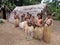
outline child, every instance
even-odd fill
[[[30,20],[32,25],[33,25],[34,29],[35,27],[35,17],[33,16],[31,16]]]
[[[36,24],[35,22],[36,25],[34,33],[34,37],[37,39],[40,39],[41,40],[43,36],[43,32],[42,23],[42,16],[39,12],[37,15]]]
[[[29,22],[27,23],[28,25],[25,31],[26,37],[28,40],[34,39],[33,38],[33,31],[34,29],[31,23]]]
[[[26,18],[27,19],[25,14],[24,13],[21,17],[22,21],[21,19],[21,23],[19,23],[19,27],[23,30],[25,30],[25,28],[27,24]]]
[[[29,17],[27,20],[27,27],[26,25],[25,30],[26,38],[29,40],[33,39],[33,34],[34,28],[31,22],[32,21],[31,18],[32,20],[32,15],[27,17]]]
[[[17,16],[15,11],[14,13],[14,26],[17,27],[19,26],[19,19],[18,14]]]
[[[25,19],[25,15],[24,13],[21,17],[21,21],[22,23]]]
[[[45,42],[49,43],[51,39],[51,29],[52,21],[51,14],[49,12],[48,14],[44,22],[45,22],[44,31],[44,37],[43,37]]]

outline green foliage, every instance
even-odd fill
[[[41,2],[41,0],[24,0],[23,3],[25,5],[31,5],[36,4]]]
[[[15,4],[9,2],[8,1],[7,6],[10,10],[12,10],[17,6]]]
[[[2,0],[4,1],[0,3],[3,3],[11,10],[13,10],[16,6],[14,2],[17,0]],[[41,2],[41,0],[22,0],[23,1],[22,4],[25,5],[31,5],[36,4]],[[1,4],[0,5],[1,7]],[[20,1],[21,1],[21,0],[20,0]]]
[[[51,3],[50,4],[49,2],[48,7],[50,11],[50,12],[54,13],[52,12],[56,12],[56,3],[54,2]]]
[[[55,13],[56,20],[60,20],[60,8],[56,10],[56,15]]]
[[[58,20],[60,20],[60,9],[58,7],[57,9],[56,2],[53,2],[48,4],[49,10],[52,14],[54,13],[53,19]]]
[[[28,0],[25,0],[23,1],[24,5],[29,5],[33,4],[32,1]]]
[[[4,4],[11,10],[12,10],[17,6],[12,2],[10,1],[12,0],[3,0],[3,2],[1,2],[0,7],[3,3]]]
[[[36,1],[41,2],[43,0],[38,0]]]

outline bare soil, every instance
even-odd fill
[[[19,27],[15,28],[14,25],[6,21],[4,24],[0,24],[0,45],[56,45],[60,45],[60,21],[54,21],[54,25],[52,31],[51,42],[48,44],[46,43],[42,41],[44,40],[38,40],[34,39],[29,41],[26,40],[25,36],[24,31],[22,31]]]

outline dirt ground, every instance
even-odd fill
[[[60,45],[60,21],[54,21],[54,24],[52,32],[51,41],[49,44],[46,43],[41,40],[37,40],[35,39],[28,41],[26,39],[24,34],[24,30],[23,32],[19,27],[17,28],[14,27],[14,25],[8,22],[4,23],[5,24],[0,25],[0,45]]]

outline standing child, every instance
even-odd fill
[[[26,38],[29,40],[33,39],[33,34],[34,28],[31,22],[31,18],[32,20],[31,16],[32,17],[31,15],[27,21],[27,25],[25,29]]]
[[[43,31],[42,22],[42,16],[39,12],[37,15],[36,24],[35,22],[36,25],[34,33],[34,37],[37,39],[42,39],[43,35]]]
[[[25,24],[23,23],[25,23],[25,19],[23,18],[25,18],[25,14],[24,13],[21,17],[21,22],[19,23],[19,27],[23,30]]]
[[[45,42],[49,43],[51,39],[51,31],[52,21],[51,14],[49,13],[46,18],[44,22],[45,22],[44,31],[44,37],[43,38]]]
[[[29,40],[33,39],[33,33],[34,29],[31,23],[29,22],[28,21],[28,25],[26,29],[26,30],[25,34],[26,32],[26,38]]]
[[[33,27],[35,28],[35,17],[33,16],[31,16],[30,20]]]
[[[21,17],[21,21],[22,23],[25,19],[25,15],[24,13]]]
[[[15,11],[14,13],[14,26],[17,27],[19,26],[19,19],[18,14],[17,16]]]

